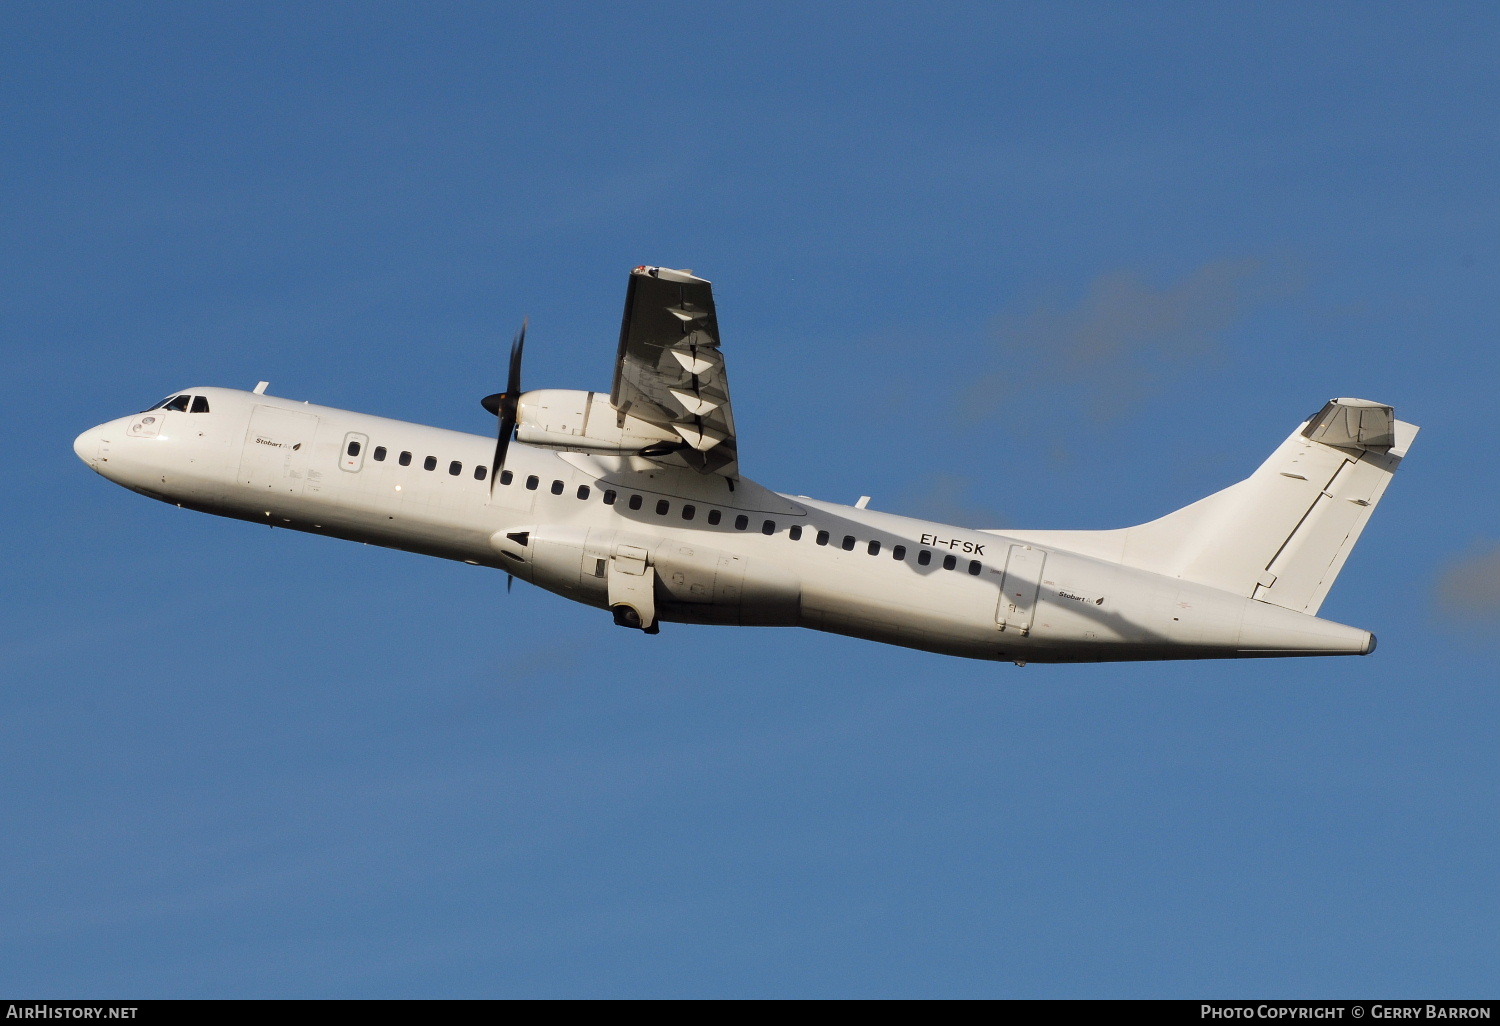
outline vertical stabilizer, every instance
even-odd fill
[[[1116,531],[996,532],[1088,554],[1209,586],[1308,614],[1317,612],[1419,428],[1394,418],[1392,407],[1360,399],[1334,399],[1298,428],[1251,477],[1148,524]]]

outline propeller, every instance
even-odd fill
[[[481,400],[482,406],[498,418],[497,442],[489,477],[490,492],[492,496],[495,483],[503,468],[508,447],[516,429],[518,400],[521,393],[521,365],[528,320],[527,318],[513,340],[510,356],[508,378],[505,392],[488,395]]]

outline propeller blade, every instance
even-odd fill
[[[507,576],[507,586],[506,590],[508,595],[511,592],[513,584],[514,576],[508,573]]]
[[[507,392],[513,396],[518,396],[521,391],[521,367],[525,338],[529,322],[529,318],[523,318],[523,325],[514,338],[511,351],[507,388]]]
[[[516,427],[518,398],[521,393],[521,367],[526,333],[529,322],[528,317],[512,341],[506,391],[487,396],[480,401],[484,408],[498,417],[497,442],[489,477],[489,491],[493,495],[496,480],[503,469],[508,447]]]

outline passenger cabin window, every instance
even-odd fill
[[[449,465],[449,474],[452,476],[459,476],[462,472],[462,465],[460,461],[451,461]]]
[[[404,451],[400,453],[398,460],[399,465],[405,467],[410,465],[412,461],[412,453],[408,451]]]
[[[387,454],[387,449],[383,446],[376,446],[372,452],[372,456],[375,461],[385,461]]]
[[[775,522],[770,520],[764,520],[760,531],[765,535],[769,536],[775,534]]]
[[[795,541],[800,540],[802,536],[802,529],[801,525],[794,525],[789,528],[788,535],[788,539]]]
[[[500,477],[500,483],[504,486],[509,486],[514,481],[514,476],[512,472],[508,470],[502,470]]]
[[[579,485],[576,493],[578,500],[585,500],[589,499],[591,492],[590,487],[586,485]]]
[[[617,496],[617,492],[612,489],[606,489],[602,495],[602,502],[607,505],[612,505],[616,502]]]
[[[535,475],[531,475],[526,479],[525,486],[527,490],[536,490],[539,485],[539,477]]]
[[[551,494],[557,495],[561,495],[564,489],[564,482],[560,480],[554,480],[550,487]]]
[[[919,550],[917,561],[919,565],[926,566],[930,564],[932,555],[931,551],[925,549]]]
[[[437,462],[436,457],[429,455],[424,460],[423,466],[425,470],[432,471],[436,469]]]
[[[192,400],[191,413],[210,413],[208,401],[205,396],[194,396]]]
[[[981,563],[977,560],[971,560],[968,565],[968,573],[974,576],[978,576],[981,571]]]
[[[817,532],[815,540],[817,545],[821,546],[825,546],[829,543],[830,536],[829,532],[825,530],[821,530]]]
[[[892,553],[893,559],[900,561],[904,561],[906,550],[905,546],[899,545],[893,546]]]
[[[628,505],[631,510],[637,510],[641,509],[643,502],[642,497],[638,494],[632,494],[629,499]]]
[[[664,516],[668,514],[670,507],[670,503],[664,499],[658,501],[655,508],[657,515]]]
[[[954,570],[957,561],[955,555],[949,554],[945,555],[943,562],[943,568],[946,570]]]
[[[749,524],[748,516],[744,515],[739,515],[735,517],[734,525],[735,529],[743,531],[747,529]]]
[[[350,440],[347,446],[347,455],[351,457],[355,457],[359,455],[361,448],[359,441],[355,440]]]
[[[478,465],[474,469],[473,475],[476,481],[485,481],[488,475],[488,468],[482,465]]]
[[[717,509],[711,509],[707,515],[707,521],[709,525],[714,526],[718,525],[721,521],[722,517],[721,511]]]
[[[867,548],[868,554],[873,556],[878,555],[881,549],[881,543],[877,540],[871,540],[868,544]]]
[[[682,509],[681,514],[682,518],[686,521],[691,521],[695,517],[696,509],[693,504],[685,504]]]

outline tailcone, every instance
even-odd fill
[[[1246,603],[1238,648],[1240,653],[1247,655],[1366,655],[1374,651],[1377,641],[1371,632],[1255,600]]]

